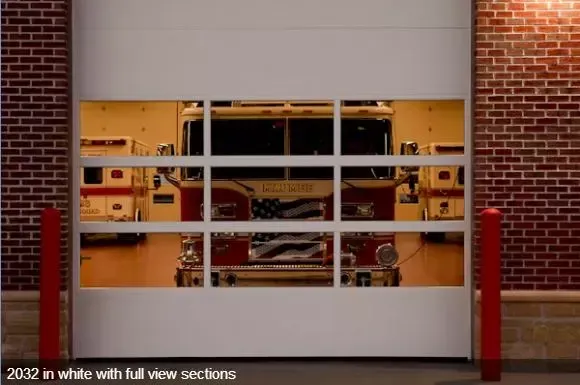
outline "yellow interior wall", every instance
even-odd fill
[[[393,121],[396,131],[396,145],[395,149],[398,153],[401,141],[416,141],[420,146],[436,142],[458,142],[462,143],[464,140],[464,126],[465,118],[463,101],[402,101],[393,103],[394,115]]]
[[[147,144],[154,155],[157,143],[170,143],[177,144],[178,126],[179,113],[181,108],[180,103],[176,102],[82,102],[80,115],[81,135],[86,136],[130,136]],[[180,197],[179,190],[165,182],[157,191],[151,191],[149,195],[149,221],[177,221],[180,217]],[[153,204],[153,197],[155,193],[164,194],[174,194],[174,204]],[[149,173],[151,179],[154,170],[150,168]]]
[[[404,141],[416,141],[421,147],[430,143],[445,142],[464,143],[465,114],[463,101],[400,101],[392,104],[394,112],[393,124],[395,135],[395,153],[399,155],[400,144]],[[409,192],[408,185],[403,185],[398,188],[395,215],[396,220],[421,220],[419,204],[400,204],[398,198],[400,194]]]

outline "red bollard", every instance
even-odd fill
[[[42,364],[55,365],[60,358],[60,285],[61,275],[60,271],[61,249],[61,214],[57,209],[51,208],[45,208],[41,215],[41,223],[40,278],[39,333],[39,358]]]
[[[495,209],[487,209],[482,212],[481,219],[481,298],[480,302],[481,308],[481,380],[486,381],[500,381],[502,368],[501,361],[501,267],[500,260],[501,212]]]

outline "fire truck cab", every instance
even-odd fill
[[[454,220],[464,220],[464,166],[431,166],[429,167],[421,167],[418,172],[418,183],[419,187],[418,191],[419,211],[420,218],[425,221]],[[418,155],[460,155],[464,154],[464,145],[461,143],[431,143],[418,149]],[[428,233],[423,234],[424,238],[429,241],[436,242],[441,242],[445,240],[446,234],[442,232]]]
[[[135,168],[116,168],[106,169],[100,167],[96,168],[81,168],[80,173],[80,211],[81,221],[134,221],[139,222],[148,220],[148,180],[147,169],[143,167]],[[81,156],[146,156],[150,154],[150,150],[147,145],[130,137],[114,136],[81,137]],[[135,243],[145,239],[146,234],[118,234],[118,239]],[[86,242],[89,238],[84,234],[81,241]]]
[[[259,167],[255,168],[212,168],[212,219],[229,221],[306,220],[332,220],[334,215],[341,215],[343,220],[394,220],[396,186],[407,181],[407,174],[395,176],[395,167],[342,167],[342,191],[333,192],[333,167]],[[301,102],[223,102],[211,105],[211,155],[333,155],[333,103]],[[266,234],[212,234],[212,286],[252,286],[265,281],[276,284],[287,280],[301,286],[312,284],[332,285],[333,244],[332,235],[315,233],[293,234],[270,233]],[[401,280],[394,233],[342,233],[341,282],[342,286],[398,286]],[[341,146],[343,155],[393,155],[392,108],[384,101],[369,101],[360,103],[343,102],[341,108],[342,130]],[[158,169],[181,193],[181,219],[186,222],[203,220],[203,168],[182,168],[176,173],[169,169]],[[176,278],[177,286],[202,286],[204,252],[201,234],[185,234],[182,240],[182,251],[179,257]],[[182,111],[180,156],[203,155],[203,103],[193,103]],[[333,193],[341,193],[342,213],[333,213]],[[175,155],[172,144],[159,144],[158,155]]]

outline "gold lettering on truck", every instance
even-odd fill
[[[312,193],[314,189],[314,185],[307,183],[263,183],[261,191],[264,193]]]
[[[81,215],[96,215],[100,214],[101,211],[98,209],[81,209]]]
[[[80,209],[81,207],[80,214],[83,215],[96,215],[100,214],[101,210],[96,208],[91,208],[91,204],[90,200],[82,199],[80,203]]]

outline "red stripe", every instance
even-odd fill
[[[90,188],[80,188],[80,196],[111,196],[130,195],[134,195],[136,193],[132,187],[94,187]]]
[[[464,196],[464,190],[462,189],[429,189],[424,191],[423,191],[421,195],[430,198],[443,198],[448,197],[459,198],[463,198]]]
[[[464,146],[456,145],[458,146],[452,145],[446,145],[448,146],[442,145],[436,145],[435,147],[435,151],[440,152],[458,152],[463,153],[464,151]]]

